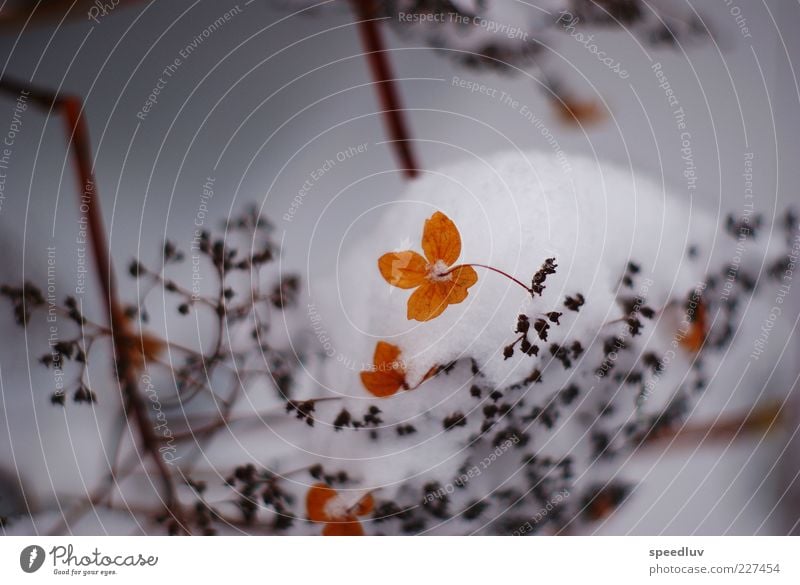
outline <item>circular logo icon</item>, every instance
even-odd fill
[[[20,565],[22,570],[27,573],[33,573],[40,569],[45,560],[45,552],[43,548],[37,545],[30,545],[23,549],[20,555]]]

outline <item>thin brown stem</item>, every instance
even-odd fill
[[[469,263],[465,264],[460,264],[452,267],[438,276],[445,276],[450,274],[456,270],[463,267],[479,267],[493,271],[507,278],[520,286],[530,294],[533,294],[533,290],[522,282],[516,278],[501,270],[488,265],[473,263]]]
[[[173,433],[171,440],[180,441],[199,438],[229,425],[260,422],[265,418],[282,414],[285,407],[281,406],[280,409],[258,413],[254,413],[233,418],[224,413],[211,422],[207,422],[198,428],[192,428],[192,421],[187,421],[190,427],[185,431]],[[340,396],[331,396],[305,400],[301,402],[312,402],[316,403],[329,401],[340,400]]]
[[[145,403],[138,389],[135,366],[131,362],[131,346],[135,339],[117,297],[115,277],[107,243],[93,169],[88,126],[84,117],[82,100],[75,96],[63,96],[29,86],[6,78],[0,81],[0,91],[13,94],[28,93],[33,103],[47,109],[54,109],[64,116],[70,149],[75,163],[79,190],[78,204],[89,226],[89,237],[94,267],[99,277],[103,298],[114,347],[114,360],[117,378],[121,384],[125,401],[126,416],[132,416],[137,425],[143,446],[153,460],[161,477],[166,497],[166,507],[178,524],[182,525],[180,508],[172,476],[158,450],[159,442],[148,416]]]
[[[720,419],[710,424],[692,425],[687,425],[677,429],[668,429],[650,434],[644,438],[644,446],[665,445],[673,446],[690,444],[694,445],[721,441],[728,442],[755,433],[759,433],[763,435],[775,429],[780,423],[782,411],[782,405],[776,402],[757,407],[748,413],[735,415]]]
[[[396,84],[387,56],[387,52],[376,16],[375,4],[373,0],[353,0],[352,4],[358,18],[358,30],[383,111],[385,126],[391,138],[393,146],[407,178],[415,178],[419,172],[419,167],[412,147],[411,140]]]

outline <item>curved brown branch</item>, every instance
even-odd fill
[[[161,478],[166,499],[166,508],[175,521],[184,529],[175,485],[171,474],[159,451],[160,442],[147,414],[146,405],[138,387],[135,359],[138,342],[141,357],[145,354],[145,339],[133,332],[117,297],[115,277],[107,243],[94,176],[88,127],[83,112],[82,100],[75,96],[63,96],[5,78],[0,83],[0,91],[14,95],[27,91],[32,102],[49,110],[54,110],[64,116],[69,146],[75,164],[79,190],[78,204],[88,223],[90,244],[94,266],[100,279],[101,290],[114,348],[114,362],[117,378],[123,390],[126,416],[132,417],[139,431],[142,446],[154,462]]]
[[[359,20],[358,27],[360,37],[383,111],[385,124],[403,171],[407,178],[415,178],[419,172],[419,167],[412,147],[411,140],[400,99],[379,26],[375,18],[375,3],[371,0],[353,0],[352,4]]]
[[[773,402],[757,407],[746,413],[733,415],[719,419],[710,424],[688,425],[674,429],[667,428],[648,433],[643,442],[643,446],[665,446],[670,447],[716,443],[723,444],[755,434],[765,435],[772,430],[777,428],[781,420],[783,405],[777,402]]]

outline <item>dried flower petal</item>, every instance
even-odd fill
[[[688,351],[695,353],[699,352],[705,342],[708,328],[707,317],[707,310],[704,302],[699,300],[688,331],[685,336],[681,338],[680,343]]]
[[[376,346],[373,361],[374,369],[361,372],[361,382],[369,392],[378,397],[384,397],[392,395],[405,386],[405,369],[399,360],[400,350],[397,346],[380,340]]]
[[[407,318],[411,320],[428,321],[438,316],[451,304],[458,304],[467,298],[469,288],[477,282],[477,274],[471,266],[458,266],[450,268],[457,260],[461,251],[461,238],[456,226],[447,216],[440,212],[435,212],[425,223],[422,240],[425,258],[413,251],[392,252],[382,255],[379,259],[378,264],[381,274],[388,283],[403,289],[417,288],[408,301]]]
[[[388,283],[394,286],[405,289],[412,288],[419,286],[423,283],[428,272],[427,262],[422,256],[415,252],[411,251],[396,252],[388,253],[380,257],[378,263],[381,274]]]
[[[371,494],[367,493],[358,503],[353,513],[357,516],[364,516],[369,514],[373,511],[374,507],[374,499]]]
[[[364,536],[364,530],[357,518],[368,514],[374,509],[374,501],[371,494],[367,494],[352,508],[347,508],[342,500],[334,502],[335,499],[340,498],[338,491],[324,483],[318,483],[310,488],[306,497],[306,504],[308,519],[314,522],[322,522],[326,524],[322,532],[323,536]]]
[[[352,521],[347,521],[328,523],[324,528],[322,534],[325,536],[364,536],[365,533],[361,524],[358,520],[353,519]]]
[[[461,240],[459,232],[453,221],[442,213],[437,211],[425,222],[421,246],[430,265],[442,260],[448,267],[456,262],[461,252]]]
[[[306,507],[308,519],[314,522],[327,522],[332,520],[325,508],[329,503],[331,499],[338,496],[337,490],[325,484],[319,483],[312,486],[309,490],[306,496]]]

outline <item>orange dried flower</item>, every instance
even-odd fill
[[[436,212],[425,222],[422,240],[423,256],[413,251],[406,251],[387,253],[380,257],[378,264],[381,274],[390,285],[405,289],[416,289],[409,298],[407,316],[408,320],[428,321],[438,316],[451,304],[456,304],[465,300],[468,294],[468,288],[477,283],[477,274],[471,266],[452,266],[461,254],[461,238],[457,227],[447,216],[440,212]]]
[[[401,351],[397,346],[380,340],[376,345],[373,361],[373,369],[361,371],[361,380],[366,389],[375,396],[381,398],[393,395],[400,389],[413,390],[424,382],[437,374],[442,368],[437,365],[431,367],[416,386],[409,386],[406,380],[406,374],[404,362],[399,359]]]
[[[385,397],[395,394],[400,388],[407,389],[404,364],[399,360],[400,350],[397,346],[380,340],[376,346],[373,361],[374,369],[361,372],[361,380],[366,389],[376,397]]]
[[[605,118],[604,111],[601,105],[594,101],[580,101],[569,98],[560,98],[562,99],[553,98],[553,102],[557,115],[562,122],[575,125],[582,124],[594,124],[600,122]]]
[[[703,300],[698,300],[692,321],[686,334],[680,340],[681,345],[688,351],[696,353],[700,351],[705,342],[708,331],[708,320],[707,309]]]
[[[367,515],[374,509],[374,501],[371,494],[367,494],[353,504],[349,504],[335,489],[323,483],[319,483],[312,486],[309,490],[306,497],[306,506],[308,518],[313,522],[325,524],[322,534],[326,536],[364,536],[364,531],[358,517]]]
[[[135,330],[130,318],[118,312],[113,319],[114,338],[116,343],[117,359],[126,363],[137,370],[143,367],[147,360],[156,360],[164,349],[166,344],[163,340],[147,332]]]

